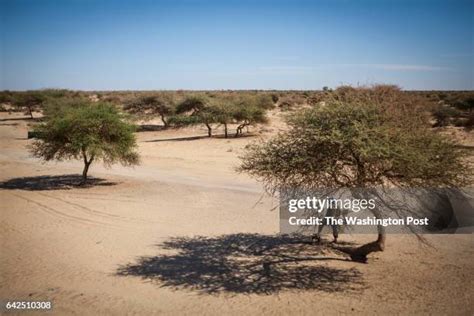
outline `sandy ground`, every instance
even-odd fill
[[[474,235],[432,235],[427,238],[433,247],[424,246],[411,236],[388,236],[386,251],[372,256],[367,265],[346,261],[343,255],[305,244],[288,246],[278,236],[278,211],[271,211],[277,202],[263,195],[261,185],[247,177],[235,173],[239,153],[252,138],[228,139],[181,139],[206,133],[202,129],[138,133],[142,164],[132,169],[115,166],[110,170],[96,164],[92,166],[91,176],[102,179],[94,186],[86,188],[72,188],[64,186],[82,170],[81,162],[43,163],[30,157],[25,147],[29,142],[26,138],[28,120],[11,120],[19,115],[1,113],[0,118],[0,241],[0,300],[53,300],[53,314],[125,314],[214,315],[237,314],[279,315],[350,314],[412,314],[469,315],[474,314]],[[369,239],[364,236],[344,236],[343,241],[361,243]],[[304,260],[315,255],[321,260]],[[269,250],[261,250],[270,245],[274,246]],[[269,267],[265,262],[275,262]]]

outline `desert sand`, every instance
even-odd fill
[[[388,236],[386,251],[371,255],[369,264],[350,262],[341,254],[316,246],[304,244],[288,245],[278,236],[278,222],[277,200],[266,196],[261,185],[248,177],[235,173],[239,152],[256,137],[231,138],[191,138],[207,133],[201,128],[145,132],[138,133],[139,148],[142,158],[142,164],[132,169],[117,166],[107,169],[98,164],[93,164],[90,171],[96,185],[82,188],[67,185],[76,180],[83,167],[80,161],[42,163],[28,154],[26,132],[31,121],[22,119],[20,114],[1,113],[0,118],[0,250],[0,300],[53,300],[53,314],[199,315],[245,315],[382,314],[408,314],[473,315],[474,308],[474,235],[427,235],[430,246],[420,243],[412,236]],[[343,235],[342,242],[363,243],[374,236]],[[275,133],[280,125],[274,124],[264,128]],[[319,260],[297,260],[309,257],[324,258]],[[267,251],[263,247],[275,246]]]

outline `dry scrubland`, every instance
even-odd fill
[[[203,125],[137,133],[142,164],[132,169],[117,166],[107,169],[98,164],[92,166],[90,173],[94,185],[79,187],[70,184],[77,183],[82,166],[80,161],[42,164],[30,155],[24,146],[32,141],[25,138],[32,122],[20,112],[0,113],[0,185],[1,217],[0,298],[6,299],[53,300],[56,314],[242,314],[390,314],[447,314],[472,315],[474,311],[474,237],[470,235],[431,235],[427,238],[432,247],[419,243],[414,236],[388,236],[386,251],[372,255],[368,265],[345,260],[345,255],[325,247],[305,244],[290,245],[278,236],[278,211],[272,211],[278,201],[263,194],[261,185],[248,177],[234,171],[243,148],[258,137],[266,138],[285,128],[281,118],[295,107],[308,106],[315,94],[273,92],[278,95],[277,106],[269,111],[269,125],[251,126],[250,132],[239,138],[207,137],[207,128]],[[456,126],[468,120],[468,111],[451,115],[436,129],[454,136],[465,146],[474,146],[473,131]],[[118,93],[93,93],[88,97],[118,102],[133,92]],[[342,242],[364,243],[374,237],[343,235]],[[152,120],[136,122],[155,129],[162,121],[157,117]],[[264,266],[267,260],[282,260],[269,270]],[[442,92],[428,92],[428,97],[438,98]],[[309,257],[326,257],[322,260],[295,260]],[[214,134],[223,135],[222,125]],[[447,107],[439,98],[437,106]],[[447,93],[443,98],[448,99],[454,95]]]

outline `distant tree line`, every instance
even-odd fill
[[[42,111],[46,103],[50,100],[58,98],[69,98],[78,97],[84,93],[63,89],[45,89],[41,90],[31,90],[19,92],[15,91],[0,91],[0,105],[9,104],[12,108],[9,110],[18,111],[22,111],[32,119],[34,118],[34,113]]]
[[[22,111],[31,118],[42,112],[46,104],[56,99],[85,98],[95,102],[99,101],[114,104],[136,118],[145,121],[160,118],[164,128],[193,126],[200,124],[205,126],[210,137],[218,126],[223,126],[226,138],[232,133],[235,137],[242,136],[247,127],[267,122],[266,113],[268,109],[277,108],[283,111],[292,111],[303,106],[315,106],[323,102],[327,102],[328,97],[343,98],[352,87],[343,86],[334,90],[324,86],[321,91],[262,91],[258,90],[236,91],[229,90],[215,91],[115,91],[111,92],[95,91],[89,92],[60,89],[49,89],[22,91],[0,91],[0,110],[7,111]],[[472,129],[474,125],[474,91],[404,91],[404,97],[425,106],[430,109],[434,127],[442,127],[450,125]],[[228,130],[232,126],[233,130]]]
[[[245,127],[267,122],[266,111],[275,105],[270,95],[251,95],[221,96],[211,98],[201,94],[197,94],[186,96],[180,100],[176,100],[171,93],[157,93],[159,94],[144,95],[135,97],[125,103],[124,110],[137,116],[138,118],[147,120],[158,116],[163,123],[164,127],[183,127],[201,124],[207,128],[208,136],[211,137],[216,126],[224,126],[224,137],[229,137],[229,125],[236,125],[235,130],[234,137],[238,137],[242,135]]]

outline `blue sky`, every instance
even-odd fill
[[[397,84],[406,89],[474,89],[474,1],[447,0],[443,1],[361,0],[303,1],[190,1],[28,0],[1,0],[1,34],[1,74],[0,89],[16,90],[46,88],[61,88],[93,90],[210,89],[320,89],[324,86],[334,87],[342,84],[363,85],[378,83]]]

